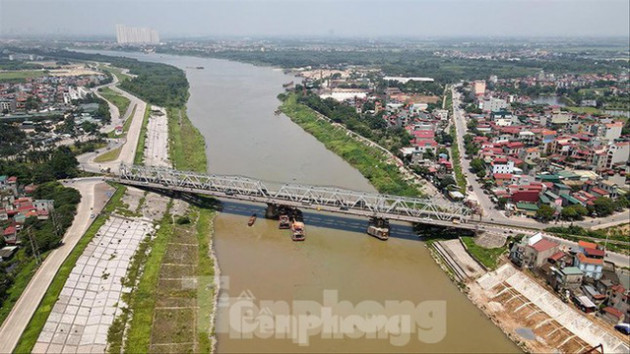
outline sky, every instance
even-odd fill
[[[136,0],[0,0],[0,36],[115,36],[115,24],[155,28],[163,39],[178,37],[367,37],[414,37],[421,38],[444,37],[585,37],[630,36],[630,0],[382,0]]]

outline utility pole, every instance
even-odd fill
[[[35,258],[37,265],[41,264],[41,258],[36,241],[33,237],[32,232],[32,226],[29,226],[25,231],[30,243],[32,250],[33,255]]]

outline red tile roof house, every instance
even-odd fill
[[[509,185],[512,179],[512,174],[506,173],[495,173],[493,176],[497,186],[504,186]]]
[[[3,236],[5,243],[10,244],[16,244],[18,243],[17,236],[17,229],[13,226],[11,225],[4,229],[3,234]]]
[[[509,142],[509,143],[503,146],[503,153],[507,155],[518,156],[523,148],[524,148],[524,144],[521,142]]]
[[[559,248],[559,243],[544,238],[539,241],[533,244],[526,247],[524,251],[523,264],[530,267],[538,268],[544,264],[546,260],[557,252]]]
[[[602,315],[601,317],[608,322],[614,325],[615,324],[621,323],[625,318],[625,314],[619,310],[615,308],[611,307],[604,307],[601,313]]]
[[[603,259],[587,257],[584,253],[578,253],[575,257],[575,266],[580,269],[584,273],[585,277],[589,277],[596,280],[601,278],[602,274],[603,266]]]

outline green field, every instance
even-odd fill
[[[122,149],[122,146],[119,147],[111,150],[98,156],[94,159],[95,162],[100,163],[113,161],[117,159]]]
[[[460,238],[466,246],[470,254],[478,261],[483,264],[486,268],[491,269],[495,269],[497,266],[499,257],[508,250],[506,246],[495,248],[488,249],[480,246],[476,244],[473,237],[468,236],[464,236]]]
[[[27,79],[40,77],[45,75],[46,73],[45,71],[37,70],[22,70],[18,71],[6,71],[0,72],[0,81],[19,82],[24,81]]]
[[[129,99],[119,94],[110,88],[108,87],[99,89],[99,92],[105,99],[109,101],[117,107],[119,111],[121,118],[125,114],[130,103]]]

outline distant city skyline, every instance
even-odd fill
[[[116,24],[116,39],[118,44],[159,44],[160,42],[159,36],[157,31],[151,28],[145,27],[134,27],[128,26],[121,24]]]
[[[263,0],[203,1],[197,0],[167,1],[132,0],[128,1],[80,0],[0,0],[0,35],[4,37],[19,36],[94,36],[116,38],[115,26],[122,23],[132,27],[149,27],[159,31],[162,38],[185,37],[219,37],[236,36],[275,37],[415,37],[422,38],[435,37],[629,37],[630,7],[628,0],[548,0],[444,0],[389,1],[329,0]]]

